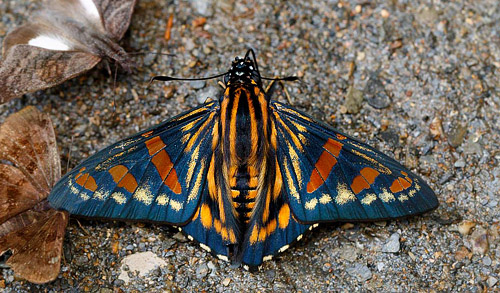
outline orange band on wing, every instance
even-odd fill
[[[166,146],[158,135],[146,141],[145,143],[150,155],[154,155],[155,154]]]
[[[395,179],[392,184],[390,188],[391,192],[395,193],[399,192],[403,190],[403,186],[401,184],[398,179]]]
[[[114,182],[117,183],[119,182],[128,171],[128,168],[122,165],[118,165],[109,169],[108,171],[113,178]]]
[[[323,184],[325,180],[328,176],[330,172],[337,162],[336,158],[326,151],[323,152],[317,162],[316,161],[315,169],[313,169],[309,182],[307,185],[307,192],[309,193],[313,192],[319,188]]]
[[[157,154],[153,156],[152,161],[165,185],[167,185],[174,193],[179,194],[181,193],[181,186],[179,182],[178,183],[178,178],[172,162],[169,156],[165,150],[160,150]]]
[[[366,179],[369,184],[373,184],[376,178],[380,173],[376,170],[372,168],[368,167],[364,167],[360,172],[362,176]]]
[[[310,179],[307,185],[307,192],[311,193],[317,190],[325,181],[332,169],[336,165],[337,161],[336,157],[338,157],[342,148],[343,144],[332,139],[328,139],[328,140],[323,146],[324,150],[317,161],[313,170],[311,174]]]
[[[136,180],[134,176],[132,174],[128,173],[120,180],[119,184],[118,182],[118,187],[122,187],[126,189],[128,192],[133,193],[136,189],[138,185]]]
[[[338,157],[343,146],[343,144],[332,139],[328,139],[328,141],[324,144],[323,148],[327,150],[336,157]]]
[[[367,189],[371,187],[370,186],[366,180],[360,175],[359,175],[355,177],[350,187],[351,187],[352,191],[356,194],[360,193],[363,189]]]
[[[410,187],[411,187],[411,183],[406,180],[405,178],[400,177],[398,178],[400,182],[404,189],[406,189]]]
[[[89,177],[89,174],[87,173],[85,174],[78,174],[76,178],[74,179],[76,179],[76,183],[80,185],[80,186],[84,186],[85,182],[86,182],[88,177]]]
[[[172,168],[172,170],[168,176],[164,183],[171,189],[174,193],[179,194],[181,193],[181,186],[178,180],[178,177],[176,173],[175,169]]]
[[[97,185],[95,179],[87,173],[80,176],[76,179],[76,183],[93,192],[97,190]]]
[[[393,182],[390,188],[391,192],[395,193],[400,192],[412,186],[412,180],[409,178],[408,178],[406,173],[402,174],[406,176],[406,178],[400,177],[396,178]]]
[[[351,187],[352,191],[356,194],[360,193],[361,191],[365,189],[369,189],[371,184],[373,184],[376,178],[380,173],[376,170],[372,168],[368,167],[364,167],[360,172],[361,175],[356,176],[353,181],[351,185]]]

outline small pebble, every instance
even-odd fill
[[[456,148],[461,145],[467,132],[467,127],[461,124],[459,124],[454,127],[454,129],[449,133],[448,138],[448,142],[452,147]]]
[[[199,80],[191,82],[191,87],[195,89],[201,89],[205,87],[206,83],[207,82],[202,80]]]
[[[454,163],[454,167],[458,168],[462,168],[465,167],[465,160],[462,158],[461,158]]]
[[[489,276],[487,280],[487,283],[490,288],[491,288],[497,284],[498,280],[498,279],[492,276]]]
[[[482,153],[482,147],[479,143],[471,141],[472,140],[468,140],[464,143],[463,148],[464,154],[468,154],[473,155],[473,154],[477,155],[481,155]]]
[[[220,91],[217,87],[211,86],[210,86],[205,89],[196,93],[197,101],[201,104],[206,102],[208,98],[209,99],[216,100],[220,97],[217,97],[220,95]]]
[[[187,242],[188,240],[185,235],[181,232],[178,232],[172,236],[172,238],[180,242]]]
[[[203,263],[197,267],[196,272],[196,277],[199,279],[201,279],[207,276],[209,272],[209,269],[206,263]]]
[[[482,262],[484,265],[489,266],[493,263],[492,262],[491,258],[487,255],[484,258],[483,256]]]
[[[344,230],[348,230],[354,228],[355,225],[352,223],[344,223],[343,225],[342,223],[341,229]]]
[[[344,245],[341,250],[340,255],[341,258],[345,260],[351,261],[355,261],[357,259],[358,255],[357,248],[353,246],[349,245]]]
[[[347,273],[353,277],[357,278],[358,282],[363,282],[368,280],[372,278],[372,273],[368,267],[366,265],[357,263],[354,266],[347,268]]]
[[[474,231],[470,236],[470,241],[473,253],[483,255],[488,251],[489,245],[487,230],[481,227],[477,227]]]
[[[465,235],[469,235],[472,228],[476,225],[475,222],[466,220],[464,221],[463,221],[458,225],[458,229],[459,233],[465,236]]]
[[[399,233],[393,233],[390,237],[386,242],[382,248],[382,252],[391,253],[395,253],[399,251],[400,247],[400,243],[399,241],[400,237]]]
[[[227,287],[230,283],[231,281],[231,279],[229,278],[225,278],[222,283],[223,285]]]
[[[388,18],[390,15],[389,11],[385,9],[382,9],[380,13],[383,18]]]
[[[166,262],[162,259],[153,253],[149,251],[145,252],[141,252],[132,254],[124,258],[121,263],[119,279],[123,280],[126,284],[131,280],[127,271],[131,273],[137,272],[138,275],[144,277],[151,271],[161,266],[165,266]],[[129,268],[126,271],[125,268]]]
[[[213,1],[211,0],[191,0],[190,3],[191,1],[193,7],[196,11],[199,14],[206,17],[209,17],[213,15],[213,8],[212,10]]]
[[[350,86],[346,95],[345,98],[344,106],[346,107],[346,112],[352,114],[358,113],[360,110],[362,105],[363,99],[363,92],[357,89],[352,86]]]
[[[376,109],[383,109],[389,107],[391,103],[391,101],[387,93],[384,85],[380,79],[374,74],[368,81],[363,91],[363,93],[369,105]]]

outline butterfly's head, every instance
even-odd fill
[[[260,75],[258,71],[257,67],[254,61],[249,57],[247,52],[247,56],[243,57],[236,57],[232,63],[231,67],[228,72],[224,77],[224,82],[226,85],[238,83],[248,83],[253,81],[260,85],[261,81],[260,80]]]

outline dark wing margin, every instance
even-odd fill
[[[284,190],[288,197],[291,209],[297,220],[302,223],[311,223],[337,221],[366,221],[396,218],[420,214],[435,209],[438,205],[437,197],[429,186],[418,176],[414,174],[396,161],[371,147],[314,120],[301,112],[277,102],[271,102],[278,135],[278,159],[284,183]]]
[[[219,108],[217,102],[210,102],[171,119],[159,125],[116,143],[93,155],[67,174],[58,182],[49,196],[50,205],[55,208],[67,211],[71,214],[83,216],[127,220],[141,220],[180,225],[189,222],[197,209],[208,167],[208,161],[212,154],[211,139],[213,128]]]

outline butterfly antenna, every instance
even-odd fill
[[[255,66],[255,70],[257,71],[258,75],[259,76],[260,76],[260,72],[259,70],[257,61],[255,53],[253,49],[251,48],[250,48],[245,55],[245,60],[251,53],[253,61],[253,62]]]
[[[296,76],[287,76],[289,77],[279,78],[273,78],[265,77],[261,77],[261,79],[275,81],[296,81],[300,79]]]
[[[162,81],[170,81],[174,80],[183,81],[191,81],[208,80],[216,78],[221,77],[227,74],[229,72],[226,72],[212,76],[199,78],[180,78],[168,76],[155,76],[152,78],[151,79],[148,85],[149,86],[152,82],[157,80]]]
[[[282,78],[276,78],[278,77],[272,78],[266,77],[262,77],[260,74],[256,57],[254,50],[251,48],[250,48],[245,55],[245,59],[251,55],[253,62],[255,66],[255,70],[256,70],[261,79],[275,81],[296,81],[300,79],[296,76],[290,76]]]
[[[150,52],[146,51],[139,51],[137,52],[130,52],[126,54],[131,55],[139,55],[154,54],[164,56],[169,56],[173,57],[177,56],[174,54],[159,52],[154,51]]]

